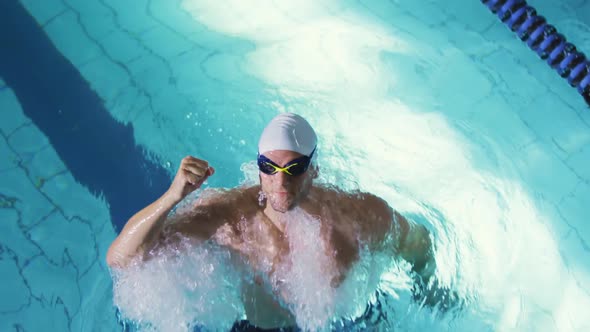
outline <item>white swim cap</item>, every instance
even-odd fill
[[[287,150],[297,152],[303,155],[309,156],[315,148],[317,143],[317,137],[315,132],[309,123],[302,117],[293,113],[282,113],[273,118],[262,132],[258,146],[259,154],[263,154],[269,151],[278,150]]]

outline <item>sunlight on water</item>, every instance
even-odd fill
[[[433,233],[436,247],[437,277],[441,284],[455,290],[458,296],[466,302],[466,308],[452,324],[454,330],[493,329],[511,329],[523,326],[534,330],[548,323],[547,312],[558,312],[563,294],[561,287],[548,287],[542,285],[561,285],[572,279],[566,271],[546,218],[538,212],[533,200],[519,184],[517,174],[510,168],[511,160],[503,154],[500,148],[489,143],[487,156],[478,156],[474,146],[457,130],[449,126],[444,118],[437,114],[412,112],[403,105],[392,102],[368,101],[354,112],[343,105],[338,109],[338,115],[348,111],[346,118],[334,114],[330,117],[308,113],[312,123],[321,129],[320,140],[323,144],[319,154],[320,166],[324,171],[324,180],[375,193],[386,199],[392,206],[411,219],[426,225]],[[429,314],[414,307],[405,307],[415,311],[408,325],[397,325],[408,330],[418,330],[418,326],[432,330],[447,330],[450,323],[447,316],[431,321]],[[493,158],[498,163],[493,174],[476,168],[473,162],[490,162],[485,158]],[[402,318],[403,308],[397,306],[392,321]],[[343,131],[351,135],[340,135]]]
[[[373,23],[370,19],[359,17],[353,8],[345,7],[338,1],[284,1],[278,2],[267,0],[258,2],[238,1],[215,3],[208,1],[184,0],[182,6],[198,21],[217,31],[253,42],[257,46],[255,50],[246,54],[247,65],[246,70],[276,87],[284,97],[297,98],[309,93],[322,95],[336,91],[350,90],[350,97],[361,95],[367,99],[366,93],[383,93],[396,77],[385,77],[378,72],[380,55],[376,50],[404,54],[409,51],[409,45],[402,40],[390,34],[382,27]]]

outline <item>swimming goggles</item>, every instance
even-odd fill
[[[262,172],[269,175],[273,175],[279,172],[283,172],[289,175],[294,176],[298,176],[306,172],[311,162],[311,160],[315,151],[315,147],[309,156],[303,156],[295,159],[289,162],[282,167],[281,167],[263,155],[258,155],[257,161],[259,169]]]

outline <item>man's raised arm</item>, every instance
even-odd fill
[[[128,221],[119,235],[111,245],[107,253],[106,261],[109,266],[122,268],[126,267],[133,258],[144,253],[154,246],[161,235],[165,219],[174,206],[182,200],[187,195],[200,187],[206,179],[214,173],[214,169],[205,161],[193,157],[187,156],[182,160],[178,171],[169,189],[157,200],[137,213]]]

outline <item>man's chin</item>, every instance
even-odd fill
[[[291,201],[287,202],[271,202],[271,206],[276,212],[285,213],[291,210],[295,207],[295,204]]]
[[[272,207],[275,212],[284,213],[288,212],[289,209],[288,208],[280,207],[276,207],[274,206]]]

